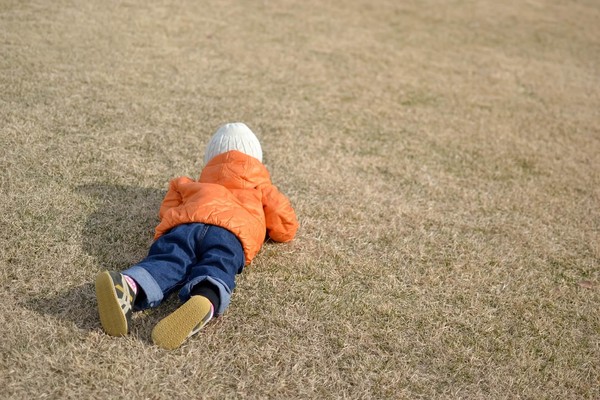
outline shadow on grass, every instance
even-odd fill
[[[97,313],[94,286],[92,282],[81,286],[72,288],[64,292],[58,294],[35,297],[27,301],[26,306],[30,309],[43,315],[48,315],[62,321],[66,321],[74,323],[79,329],[86,330],[93,330],[100,326]]]
[[[96,300],[94,283],[87,283],[81,286],[75,287],[56,295],[35,297],[27,301],[26,307],[40,314],[50,316],[60,321],[74,324],[79,330],[90,331],[101,329]],[[148,344],[152,344],[151,337],[151,331],[158,321],[175,310],[180,305],[177,296],[170,296],[159,308],[146,310],[134,313],[130,335],[135,338]]]
[[[79,187],[79,191],[93,199],[99,206],[98,210],[90,215],[87,220],[82,233],[83,241],[82,245],[85,252],[97,259],[101,269],[122,270],[139,261],[146,255],[153,238],[155,226],[159,223],[158,214],[160,205],[166,191],[149,188],[144,188],[129,186],[102,184],[92,184]]]
[[[138,262],[146,255],[153,238],[154,229],[158,222],[158,210],[166,191],[149,188],[98,183],[80,186],[77,190],[92,200],[99,208],[87,218],[82,233],[82,247],[84,252],[97,259],[98,271],[107,269],[120,271]],[[60,320],[73,322],[80,330],[94,330],[100,327],[96,304],[94,284],[92,282],[76,287],[72,287],[62,293],[33,298],[27,301],[28,308],[45,315],[53,316]],[[135,316],[133,334],[138,336],[143,340],[148,340],[152,326],[163,316],[176,307],[174,302],[168,300],[162,312],[146,311]]]

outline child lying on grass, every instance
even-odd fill
[[[220,127],[210,140],[204,156],[205,166],[197,182],[185,176],[173,179],[160,208],[160,222],[155,231],[155,239],[146,258],[137,264],[121,272],[103,271],[97,275],[95,286],[101,324],[108,335],[121,336],[128,334],[131,323],[132,311],[158,306],[170,293],[179,290],[179,298],[184,304],[157,324],[152,331],[152,338],[155,344],[166,349],[175,349],[209,322],[214,315],[221,315],[228,306],[235,283],[235,278],[259,251],[267,237],[279,242],[287,242],[293,239],[298,227],[296,215],[289,201],[271,182],[269,173],[262,163],[262,149],[254,133],[244,123],[231,123]]]

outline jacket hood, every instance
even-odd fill
[[[270,176],[265,166],[257,159],[253,157],[236,150],[232,150],[218,155],[210,160],[204,168],[201,173],[198,181],[202,183],[210,183],[219,184],[231,189],[243,189],[254,188],[266,184],[270,184]]]

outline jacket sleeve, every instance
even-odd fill
[[[284,195],[273,185],[269,185],[263,189],[262,196],[263,209],[265,213],[267,233],[270,238],[278,242],[286,242],[290,241],[294,238],[298,228],[298,221],[294,210],[288,198]]]
[[[182,204],[182,196],[179,190],[179,184],[184,183],[191,182],[192,180],[186,177],[180,177],[171,180],[169,184],[169,188],[167,193],[161,204],[159,212],[159,217],[161,221],[166,213],[170,208],[177,207]]]

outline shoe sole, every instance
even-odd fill
[[[126,317],[123,312],[119,303],[113,281],[107,270],[98,274],[96,278],[95,286],[99,313],[102,326],[106,333],[112,336],[125,336],[128,332],[128,326]]]
[[[169,350],[177,349],[191,334],[198,325],[207,322],[211,315],[211,304],[209,300],[201,296],[192,296],[189,300],[168,316],[161,320],[155,327],[152,332],[152,339],[155,344],[160,347]]]

